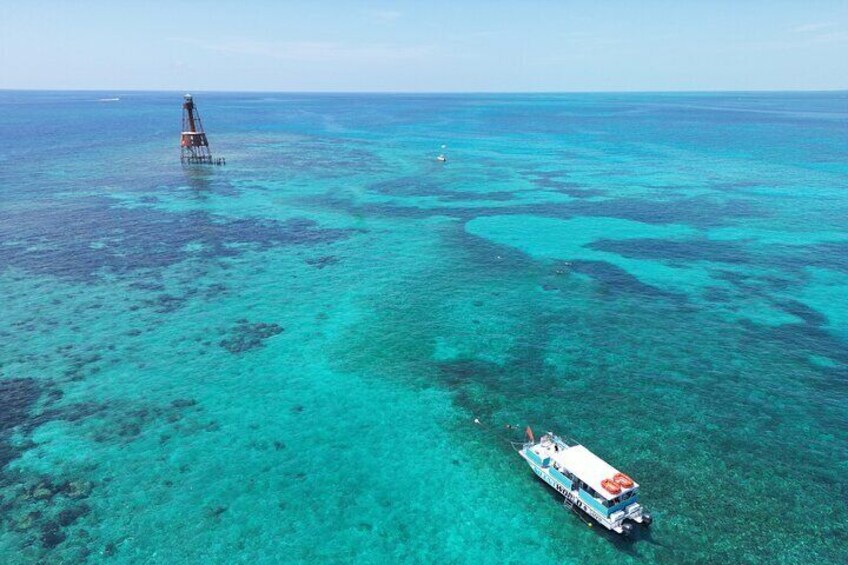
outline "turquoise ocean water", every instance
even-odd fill
[[[194,94],[215,154],[227,157],[226,167],[180,167],[178,153],[181,93],[0,92],[0,562],[17,563],[845,563],[848,550],[848,93],[405,96],[401,95]],[[587,526],[567,511],[502,439],[505,422],[571,435],[639,481],[655,524],[628,541]],[[434,161],[442,143],[448,145],[446,164]],[[471,424],[475,416],[497,432]]]

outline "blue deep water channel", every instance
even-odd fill
[[[0,100],[0,563],[62,563],[846,563],[848,554],[848,93],[802,93],[497,95],[194,94],[215,156],[227,157],[226,167],[181,167],[178,147],[182,93],[5,92]],[[571,435],[638,481],[655,524],[626,541],[577,520],[502,439],[507,423]],[[495,428],[496,435],[472,424],[474,417]],[[445,144],[448,162],[434,160]]]

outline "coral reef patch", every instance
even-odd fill
[[[252,218],[224,218],[204,212],[168,212],[146,208],[129,208],[117,205],[109,198],[91,197],[77,200],[71,205],[57,205],[46,210],[0,211],[0,240],[7,243],[0,247],[0,264],[20,268],[32,273],[45,274],[92,283],[105,273],[123,275],[142,269],[156,269],[166,267],[198,255],[211,258],[237,256],[246,245],[261,249],[287,245],[312,245],[332,242],[348,237],[352,230],[319,227],[313,219],[293,218],[283,221]],[[159,307],[167,310],[172,306],[166,298]],[[190,251],[192,244],[201,250],[195,253]],[[52,220],[44,222],[45,214]]]
[[[42,392],[41,388],[36,380],[32,378],[14,378],[0,380],[0,471],[10,462],[18,457],[20,453],[20,449],[13,446],[9,441],[9,437],[15,428],[26,423],[32,408],[38,401]]]
[[[230,330],[228,336],[220,341],[219,345],[231,353],[237,355],[258,348],[263,347],[264,341],[273,336],[283,332],[284,328],[275,323],[250,323],[247,319],[238,320],[234,327]]]

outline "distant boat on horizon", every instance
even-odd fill
[[[96,100],[99,102],[115,102],[120,101],[120,98],[119,97],[116,97],[112,98],[103,98]]]

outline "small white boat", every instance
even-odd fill
[[[577,508],[608,529],[627,536],[633,531],[633,522],[647,526],[652,523],[652,517],[638,502],[638,484],[580,444],[568,442],[550,432],[542,436],[537,443],[529,426],[526,431],[528,440],[518,452],[538,476],[563,496],[565,505],[573,510]]]
[[[445,154],[446,145],[442,145],[441,148],[442,152],[436,157],[436,160],[440,162],[446,162],[447,158]]]

